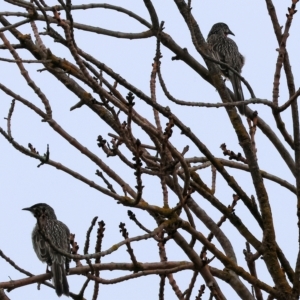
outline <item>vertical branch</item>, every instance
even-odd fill
[[[247,120],[249,127],[249,133],[251,140],[253,151],[255,154],[257,151],[255,139],[255,135],[257,127],[258,115],[259,114],[255,111],[253,114],[253,119],[247,118]]]
[[[66,13],[66,17],[69,22],[70,30],[70,35],[74,44],[75,47],[77,47],[74,36],[73,19],[71,12],[72,7],[72,3],[71,0],[66,0],[66,5],[63,0],[58,0],[58,1],[62,6]]]
[[[103,221],[99,221],[101,222],[98,222],[97,239],[96,243],[95,250],[96,253],[101,252],[102,240],[104,236],[105,224]],[[95,280],[93,295],[92,300],[96,300],[98,296],[99,292],[99,282]],[[99,278],[100,273],[99,269],[95,270],[95,277]],[[95,264],[99,264],[101,260],[101,258],[100,256],[95,259]]]
[[[165,280],[166,276],[164,275],[160,275],[161,280],[160,278],[159,291],[159,300],[164,300],[164,292]]]
[[[194,271],[193,275],[190,282],[188,289],[186,290],[184,294],[185,294],[185,298],[183,299],[188,300],[189,300],[191,296],[192,291],[194,287],[197,277],[199,273],[198,271]]]
[[[176,295],[180,300],[184,300],[184,297],[175,280],[172,274],[170,273],[169,272],[166,276],[167,276],[170,284]],[[163,240],[163,232],[162,232],[158,234],[159,238],[161,238],[162,241],[158,243],[159,250],[159,254],[161,262],[165,262],[168,260],[167,257],[165,249],[164,241]],[[162,283],[162,279],[164,282],[164,280],[162,276],[164,276],[166,275],[162,275],[161,277],[161,281],[160,286],[161,288]],[[163,294],[163,291],[162,292]]]
[[[161,231],[158,235],[158,236],[162,241],[163,242],[158,242],[159,254],[161,262],[162,261],[167,261],[167,256],[166,258],[165,252],[163,252],[164,243],[163,240],[164,236],[164,232]],[[164,300],[164,290],[166,275],[162,274],[163,275],[160,275],[159,293],[159,300]]]
[[[45,21],[47,25],[47,31],[50,31],[50,24],[48,18],[48,17],[45,10],[44,9],[40,4],[39,2],[41,2],[44,7],[46,7],[47,6],[44,1],[40,0],[33,0],[34,2],[42,13],[45,19]],[[35,9],[35,8],[32,4],[32,8]],[[36,14],[36,11],[33,12]]]
[[[90,241],[90,235],[94,226],[95,226],[96,222],[98,218],[99,217],[94,217],[88,230],[86,234],[86,240],[84,248],[84,254],[88,254],[88,252]]]
[[[88,251],[90,243],[90,235],[94,226],[95,226],[96,222],[98,218],[99,217],[94,217],[88,230],[86,234],[86,239],[84,249],[84,254],[88,254]],[[93,269],[92,263],[90,259],[86,259],[87,264],[90,266],[91,273],[94,274],[95,272],[94,267]]]
[[[163,136],[162,143],[161,159],[160,167],[161,177],[161,183],[163,194],[163,199],[164,207],[167,208],[169,207],[168,200],[168,192],[166,184],[166,174],[169,168],[171,163],[173,163],[172,157],[169,151],[168,152],[167,143],[168,139],[171,137],[173,130],[172,132],[172,127],[174,126],[173,122],[170,120],[169,124],[168,122]],[[172,164],[172,168],[173,167],[175,166]]]
[[[30,22],[36,41],[36,45],[40,51],[41,56],[44,58],[46,57],[47,50],[42,40],[38,31],[38,29],[34,21],[32,21]]]
[[[135,102],[133,102],[134,98],[133,94],[130,91],[126,97],[128,103],[126,103],[128,108],[127,119],[127,130],[130,136],[131,138],[132,136],[131,122],[132,120],[132,111],[133,107],[135,104]]]
[[[289,27],[286,26],[280,42],[279,49],[277,49],[278,53],[274,77],[272,95],[273,93],[273,102],[277,107],[278,105],[279,90],[280,80],[280,75],[284,60],[284,59],[286,52],[286,42],[289,35],[288,31]]]
[[[292,108],[293,126],[293,130],[295,150],[296,173],[297,199],[297,206],[298,228],[298,240],[299,246],[296,264],[295,268],[295,272],[293,286],[293,292],[296,297],[299,297],[300,293],[300,282],[299,284],[300,276],[300,135],[299,113],[297,101],[294,101],[291,106]],[[288,55],[286,55],[285,58],[284,65],[289,89],[290,97],[296,93],[295,88],[294,79],[289,62]],[[296,5],[299,0],[292,0],[292,5],[288,9],[287,19],[285,27],[285,32],[288,33],[290,27],[293,19],[294,14],[297,12]]]
[[[154,58],[153,68],[152,68],[150,84],[151,100],[154,102],[156,102],[156,77],[159,67],[160,63],[160,59],[162,56],[160,50],[160,38],[159,40],[160,32],[162,31],[164,22],[163,24],[163,21],[160,26],[157,38],[156,53],[156,54]],[[155,121],[157,129],[158,129],[159,133],[162,133],[162,128],[160,120],[158,111],[154,108],[153,107],[154,117]]]
[[[10,139],[12,139],[11,130],[11,120],[15,105],[15,99],[13,99],[11,103],[11,105],[8,113],[7,122],[7,132]]]
[[[254,256],[250,249],[250,245],[247,241],[246,243],[246,249],[243,250],[244,255],[249,269],[250,270],[250,274],[256,278],[257,278],[256,266],[255,265],[255,260],[260,257],[260,254],[258,253],[257,252]],[[263,300],[263,296],[260,288],[255,285],[253,286],[256,297],[257,300]]]
[[[126,242],[127,250],[127,251],[129,254],[133,264],[134,268],[134,273],[138,272],[139,268],[138,263],[133,251],[129,242]],[[125,227],[125,223],[120,222],[119,229],[120,227],[120,231],[125,240],[129,238],[128,233]]]
[[[180,208],[184,205],[186,201],[186,197],[185,196],[185,200],[182,194],[182,190],[179,185],[178,180],[178,178],[177,173],[175,168],[173,172],[172,176],[173,174],[173,179],[174,189],[179,199],[179,203],[178,207],[180,207]]]
[[[289,36],[289,31],[294,12],[293,8],[289,8],[289,14],[286,15],[287,17],[284,33],[281,36],[279,41],[278,39],[279,45],[279,49],[277,49],[278,53],[274,77],[273,88],[272,95],[273,93],[273,102],[277,107],[278,105],[279,90],[280,80],[280,75],[282,67],[285,61],[285,57],[287,56],[286,43]],[[293,150],[294,148],[294,142],[290,135],[287,131],[279,113],[278,113],[273,110],[273,114],[278,128],[282,134],[284,138],[289,144],[292,148]],[[290,93],[290,98],[293,94]]]
[[[214,194],[215,194],[216,188],[216,168],[212,165],[211,164],[212,179],[211,193]]]
[[[144,0],[144,3],[150,15],[151,20],[152,24],[151,23],[152,30],[157,31],[159,28],[159,22],[157,14],[153,5],[151,1],[152,0]]]
[[[196,300],[201,300],[205,290],[205,285],[202,284],[200,287],[199,292],[198,290],[198,294],[195,299]],[[213,295],[212,291],[209,298],[209,300],[214,298],[211,296]]]
[[[163,194],[163,207],[167,208],[169,207],[168,200],[168,190],[166,184],[166,179],[164,174],[161,175],[161,181],[160,179],[161,185],[161,186]]]
[[[137,139],[135,144],[136,148],[135,151],[135,155],[133,159],[135,161],[134,166],[135,170],[136,170],[134,174],[136,176],[137,186],[136,185],[137,193],[136,198],[133,204],[133,206],[137,205],[140,201],[142,197],[142,192],[144,187],[142,184],[141,173],[142,175],[141,169],[142,165],[142,161],[140,157],[142,150],[140,150],[140,147],[141,143],[139,139]]]
[[[70,234],[70,238],[71,250],[71,254],[75,254],[74,255],[78,254],[79,246],[75,240],[75,234]],[[81,267],[82,265],[79,259],[74,260],[76,264],[76,267]]]
[[[86,299],[82,296],[84,296],[84,293],[86,289],[87,288],[90,281],[90,280],[91,279],[87,278],[82,286],[82,287],[78,295],[78,298],[81,299]]]

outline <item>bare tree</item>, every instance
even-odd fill
[[[298,198],[295,212],[300,227],[300,132],[297,99],[300,93],[296,88],[286,45],[298,0],[291,1],[284,27],[280,26],[272,0],[265,0],[278,44],[278,53],[273,80],[272,100],[257,99],[253,88],[243,77],[224,62],[214,59],[201,30],[201,23],[194,18],[191,1],[174,0],[174,5],[184,21],[196,54],[179,44],[167,33],[154,5],[155,1],[143,0],[151,22],[130,10],[109,4],[92,4],[72,5],[71,0],[57,0],[61,5],[49,6],[42,0],[4,0],[13,7],[10,12],[0,12],[1,51],[10,53],[11,58],[0,58],[3,62],[16,64],[20,72],[20,80],[25,80],[40,102],[19,94],[12,88],[0,83],[0,88],[5,94],[5,100],[13,99],[6,117],[7,129],[0,128],[1,135],[19,152],[38,161],[38,167],[43,168],[48,165],[62,171],[128,209],[128,216],[144,234],[131,237],[122,221],[119,226],[123,240],[104,251],[102,244],[105,239],[105,219],[97,223],[97,218],[93,219],[81,254],[74,235],[71,235],[71,253],[60,250],[45,236],[53,249],[76,262],[76,267],[71,267],[68,275],[83,275],[82,287],[76,295],[74,291],[69,295],[74,299],[84,299],[86,290],[93,284],[93,300],[98,298],[100,284],[114,284],[144,276],[157,275],[160,281],[156,287],[159,299],[164,299],[166,281],[178,299],[235,299],[300,299],[300,250],[294,264],[276,239],[275,230],[267,182],[271,181],[278,186],[278,190],[287,190]],[[139,89],[135,84],[101,61],[101,55],[97,57],[86,52],[75,37],[79,30],[90,36],[102,35],[131,40],[155,39],[156,45],[150,76],[150,94]],[[12,130],[14,110],[17,103],[31,110],[48,126],[95,166],[98,183],[72,168],[52,159],[51,144],[41,150],[33,143],[24,145],[16,139]],[[51,78],[51,89],[59,90],[65,87],[76,101],[71,108],[72,112],[87,109],[103,124],[96,142],[101,153],[92,150],[78,140],[55,117],[54,105],[32,75],[27,64],[39,64],[38,72]],[[220,108],[226,113],[227,121],[239,143],[242,151],[228,149],[224,142],[221,146],[225,158],[216,157],[213,150],[202,139],[197,127],[190,128],[181,114],[172,112],[179,106],[197,108],[200,112]],[[172,87],[166,84],[162,73],[163,65],[162,48],[172,51],[172,62],[180,61],[204,82],[215,89],[220,102],[193,102],[176,98],[171,92]],[[100,8],[116,11],[143,25],[147,29],[138,33],[127,33],[104,29],[76,22],[76,12],[84,10],[93,11]],[[293,176],[294,183],[261,169],[257,156],[256,133],[258,128]],[[37,283],[53,287],[47,280],[51,278],[51,273],[34,275],[22,268],[0,250],[1,258],[27,277],[0,283],[0,299],[8,299],[6,291]],[[222,77],[221,67],[229,69],[239,77],[250,96],[249,100],[239,102]],[[149,238],[157,248],[160,260],[156,262],[140,261],[135,254],[135,242],[142,243]],[[126,247],[131,263],[102,263],[101,258]],[[250,109],[249,104],[265,105],[271,111],[278,130],[274,131],[258,112]],[[187,271],[190,277],[190,284],[183,290],[175,279],[175,273]],[[106,270],[127,270],[128,275],[105,279],[100,273]],[[279,104],[279,83],[288,87],[289,97],[283,104]],[[169,261],[168,257],[176,247],[189,259]],[[292,135],[284,125],[282,114],[291,109]],[[144,210],[156,225],[149,228],[140,217]],[[98,227],[95,251],[89,249],[94,226]],[[251,215],[251,222],[245,222],[244,216],[236,211],[236,205],[245,207],[246,214]],[[160,190],[159,198],[146,196],[143,189]],[[126,171],[126,178],[111,162],[115,157]],[[246,264],[238,262],[236,250],[242,248]],[[268,275],[260,275],[256,268],[262,265],[266,268]],[[31,27],[31,36],[21,30],[27,22]],[[245,117],[238,114],[237,106],[245,106]],[[217,174],[223,184],[221,191],[217,192]],[[214,215],[205,208],[206,202],[213,206]],[[225,221],[230,222],[230,231],[223,230]],[[215,136],[214,129],[207,126],[204,130]],[[208,170],[211,170],[210,181],[205,180]],[[235,236],[231,230],[239,234],[238,247]],[[22,21],[12,22],[13,17],[19,17]],[[153,115],[153,123],[148,115],[150,110]],[[245,181],[247,190],[252,189],[253,195],[244,189]],[[243,173],[250,174],[244,182]],[[162,89],[164,100],[158,94]],[[226,193],[234,194],[229,200]],[[283,73],[287,81],[280,80]],[[223,289],[228,284],[232,290]],[[60,53],[68,53],[67,59]],[[300,229],[298,234],[294,239],[299,240]]]

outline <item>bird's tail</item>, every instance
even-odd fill
[[[233,73],[231,77],[230,75],[230,80],[232,84],[236,100],[237,101],[244,101],[244,97],[242,88],[240,78],[234,74]],[[245,105],[243,104],[244,105],[239,105],[238,108],[239,112],[244,115],[245,113]]]
[[[53,262],[51,268],[53,276],[53,281],[56,292],[59,297],[63,294],[67,296],[69,296],[69,287],[66,275],[65,267],[64,266],[64,262],[60,263],[56,261],[57,262]]]

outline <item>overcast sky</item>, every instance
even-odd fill
[[[47,165],[37,168],[39,162],[16,151],[4,138],[0,136],[0,249],[20,266],[34,274],[43,274],[46,267],[37,258],[32,248],[31,233],[36,220],[22,208],[44,201],[55,209],[58,219],[64,222],[75,235],[82,252],[87,230],[93,217],[97,216],[107,224],[102,249],[107,249],[122,239],[118,226],[120,222],[126,222],[130,237],[144,233],[127,218],[127,210],[111,199],[66,174]],[[192,4],[194,17],[197,21],[205,38],[214,23],[225,22],[235,34],[233,38],[246,59],[243,75],[251,85],[258,98],[271,100],[273,80],[278,46],[264,1],[247,1],[231,0],[204,1],[194,0]],[[156,42],[155,38],[140,40],[123,40],[75,30],[75,38],[79,47],[93,55],[138,88],[150,95],[149,86],[151,67],[155,53]],[[42,67],[37,64],[25,65],[32,77],[50,100],[55,120],[67,131],[106,162],[106,155],[97,147],[96,136],[101,135],[109,141],[108,133],[114,132],[86,106],[70,112],[70,108],[79,101],[55,79],[45,72],[35,72]],[[16,141],[26,147],[31,142],[40,153],[45,153],[48,143],[50,147],[50,157],[103,186],[100,178],[95,175],[97,166],[83,156],[67,142],[55,134],[52,129],[37,116],[17,102],[12,122],[12,133]],[[222,157],[221,145],[224,141],[230,149],[238,153],[241,149],[224,109],[179,107],[165,99],[159,88],[157,102],[168,107],[190,127],[209,148],[216,157]],[[220,101],[215,89],[181,61],[171,60],[174,54],[162,46],[162,73],[169,90],[175,97],[183,100],[214,103]],[[297,237],[296,196],[266,180],[277,233],[277,241],[294,267],[298,249]],[[72,13],[74,21],[111,30],[126,32],[139,32],[148,30],[143,25],[123,14],[105,9],[95,9]],[[169,0],[153,0],[160,21],[165,21],[165,30],[182,48],[186,47],[193,57],[203,63],[202,59],[194,49],[188,29],[174,2]],[[159,277],[152,276],[100,288],[100,299],[158,299]],[[260,168],[295,184],[290,171],[259,129],[256,136]],[[0,61],[0,82],[42,108],[40,101],[22,78],[16,65]],[[296,14],[292,26],[287,44],[297,89],[300,76],[299,59],[299,41],[300,15]],[[8,294],[11,299],[20,300],[29,295],[31,300],[56,298],[54,291],[44,286],[38,292],[36,284],[15,290]],[[133,244],[138,261],[160,261],[155,241],[145,241]],[[163,205],[159,182],[144,176],[144,197],[150,204]],[[149,15],[142,1],[109,0],[105,3],[123,6],[150,22]],[[245,247],[245,241],[239,239],[236,230],[227,222],[222,229],[236,239],[235,248],[239,264],[246,268],[242,252]],[[0,258],[0,282],[25,277]],[[133,172],[124,169],[117,158],[109,158],[108,163],[132,186],[136,186]],[[216,196],[227,206],[232,202],[232,192],[218,175]],[[240,202],[235,212],[260,239],[261,234],[244,206]],[[12,99],[0,91],[0,126],[6,130],[6,118]],[[248,195],[255,194],[250,176],[230,169],[230,174],[237,176]],[[265,106],[250,106],[278,133],[271,111]],[[48,38],[44,38],[45,45],[57,56],[70,59],[68,51]],[[167,244],[168,260],[189,260],[181,250],[171,242]],[[131,262],[124,246],[115,254],[103,258],[101,262]],[[274,1],[281,26],[285,24],[287,9],[291,1]],[[68,276],[71,292],[78,293],[85,279],[81,276]],[[188,143],[175,127],[171,142],[181,151]],[[146,212],[132,209],[143,223],[153,230],[156,225]],[[191,272],[174,275],[179,287],[184,291],[188,286]],[[200,197],[195,197],[217,222],[221,215]],[[152,111],[135,98],[136,106],[150,121],[154,123]],[[289,99],[284,75],[280,87],[280,104]],[[261,261],[258,267],[260,276],[273,287],[272,281],[267,277],[265,265]],[[284,121],[288,131],[292,134],[290,110],[284,113]],[[113,278],[126,274],[121,272],[101,272],[103,278]],[[1,1],[0,11],[15,11],[16,7]],[[166,299],[175,299],[175,294],[166,283]],[[187,157],[202,156],[195,148],[191,147]],[[17,28],[24,34],[32,33],[28,24]],[[146,143],[148,139],[135,127],[136,136]],[[210,186],[210,170],[203,171],[203,177]],[[22,58],[33,59],[26,51],[18,51]],[[8,51],[0,50],[0,57],[12,58]],[[199,276],[192,300],[203,280]],[[86,294],[86,299],[91,299],[92,291],[91,287]],[[91,244],[90,252],[94,251],[95,232]],[[42,22],[37,22],[40,32],[45,26]],[[198,229],[207,234],[206,228],[201,224]],[[47,0],[48,5],[60,4],[53,0]],[[16,42],[6,30],[6,35],[12,42]],[[230,293],[235,296],[235,292],[227,288],[227,298]],[[20,18],[9,18],[10,22],[20,21]],[[121,88],[122,95],[126,97],[127,91]],[[73,1],[73,5],[87,2]],[[245,98],[250,97],[244,87]],[[61,28],[53,25],[61,33]],[[216,262],[211,265],[221,267]],[[172,206],[178,201],[175,197]],[[163,119],[162,126],[168,122]]]

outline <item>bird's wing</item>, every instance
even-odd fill
[[[45,241],[42,236],[38,231],[38,227],[36,226],[34,229],[32,236],[34,249],[39,259],[44,262],[49,262],[50,257],[49,250],[49,244],[46,242]]]
[[[226,58],[226,46],[224,50],[222,46],[225,41],[226,43],[226,38],[224,39],[223,37],[213,34],[215,35],[211,35],[207,40],[207,41],[210,46],[211,54],[214,59],[219,61],[222,62],[227,63]],[[228,77],[228,70],[222,66],[218,64],[218,66],[221,70],[224,76],[227,77]],[[221,43],[220,41],[221,38]]]
[[[69,252],[70,250],[69,237],[70,233],[68,227],[63,223],[57,220],[48,220],[49,224],[48,224],[51,228],[51,236],[49,236],[49,237],[54,245],[65,251]],[[49,252],[51,259],[52,262],[56,262],[59,264],[64,264],[65,262],[65,256],[62,255],[58,253],[54,250],[48,245],[50,247]]]

